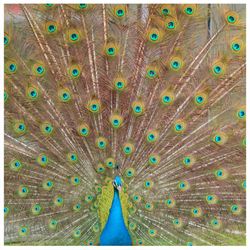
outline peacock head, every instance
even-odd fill
[[[120,191],[122,186],[122,181],[121,177],[117,176],[114,178],[113,185],[114,187]]]

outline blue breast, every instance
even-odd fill
[[[107,245],[111,246],[114,245],[118,246],[127,245],[132,245],[132,243],[131,238],[127,229],[125,225],[122,213],[122,209],[118,191],[115,187],[114,192],[114,196],[107,223],[106,224],[101,235],[100,240],[100,245],[103,246]]]

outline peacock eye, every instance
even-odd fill
[[[157,41],[159,37],[159,35],[155,33],[154,33],[150,35],[150,39],[153,41]]]
[[[171,65],[172,65],[173,68],[178,69],[179,66],[179,62],[177,61],[173,61]]]
[[[197,98],[196,96],[196,100],[198,103],[202,103],[203,101],[203,97],[202,96],[198,96]]]
[[[150,69],[150,70],[147,71],[147,76],[150,80],[151,79],[155,78],[157,74],[155,70]]]
[[[228,22],[231,23],[235,23],[235,17],[231,15],[230,14],[227,18]]]
[[[168,96],[164,96],[163,99],[163,101],[167,103],[170,102],[171,98]]]
[[[218,74],[221,73],[222,70],[220,66],[215,66],[214,69],[214,73]]]
[[[135,109],[135,110],[137,113],[141,112],[141,107],[140,106],[136,106]]]
[[[162,14],[165,16],[169,14],[170,13],[169,9],[165,8],[162,9]]]
[[[187,7],[185,10],[185,13],[189,15],[192,15],[193,13],[193,9],[191,7]]]
[[[240,49],[240,44],[236,43],[232,44],[232,49],[235,51],[239,51]]]
[[[117,88],[121,89],[123,87],[123,83],[121,82],[117,82],[116,84]]]
[[[38,66],[40,67],[37,67],[37,73],[42,74],[44,70],[42,66]]]
[[[50,33],[54,33],[56,30],[57,29],[56,26],[51,24],[51,25],[48,26],[48,30]]]
[[[9,65],[9,69],[11,72],[15,72],[16,70],[16,65],[15,64],[11,64]]]
[[[178,123],[175,127],[177,131],[178,131],[182,130],[182,126],[179,124]]]
[[[6,102],[7,101],[9,96],[7,92],[5,90],[4,93],[4,102]]]
[[[167,23],[167,28],[170,29],[174,29],[175,27],[175,25],[173,21],[171,21]]]
[[[75,33],[73,33],[70,35],[70,39],[73,41],[77,41],[79,39],[79,35]]]
[[[23,131],[25,128],[24,124],[20,124],[19,127],[18,127],[20,131]]]
[[[7,46],[9,43],[9,37],[6,35],[4,35],[4,46]]]
[[[79,74],[78,70],[77,69],[73,69],[72,72],[73,75],[76,76]]]
[[[79,4],[80,9],[86,9],[88,5],[86,4]]]
[[[111,47],[107,49],[109,55],[114,55],[115,53],[115,49],[112,47]]]
[[[123,9],[119,9],[116,11],[116,15],[119,17],[125,16],[124,15],[125,13]]]
[[[220,142],[221,140],[221,138],[218,134],[216,137],[215,135],[215,140],[216,142]]]
[[[239,110],[237,114],[240,119],[244,118],[245,116],[245,111],[244,110],[240,110],[240,112]]]

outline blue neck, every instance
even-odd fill
[[[118,191],[115,187],[114,190],[114,196],[107,223],[106,224],[100,237],[100,245],[132,245],[132,243],[131,238],[127,229],[125,225],[123,217],[121,204]]]

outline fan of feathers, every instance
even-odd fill
[[[6,245],[100,245],[100,238],[110,214],[114,191],[113,180],[117,175],[122,179],[122,185],[119,194],[124,222],[134,245],[246,245],[246,140],[245,79],[246,75],[245,46],[245,5],[197,4],[117,4],[6,4],[5,8],[4,25],[4,125],[5,129],[4,178],[4,237]]]

